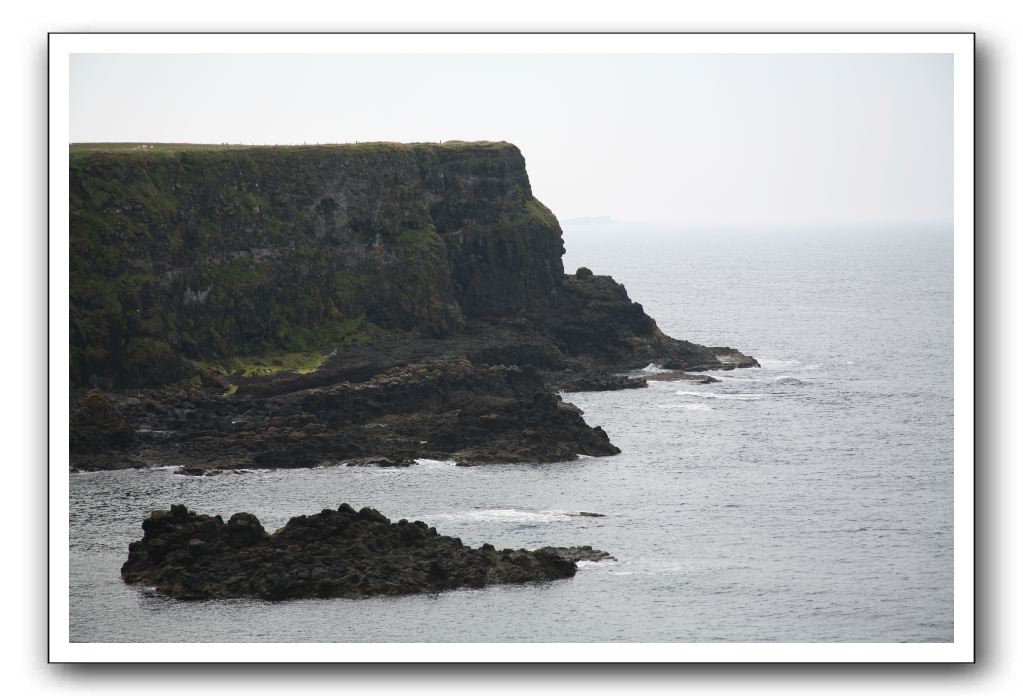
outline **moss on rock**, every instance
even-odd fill
[[[237,356],[319,351],[348,337],[354,322],[365,319],[383,328],[445,336],[462,331],[466,317],[515,311],[532,299],[549,293],[560,279],[562,244],[556,218],[532,196],[521,153],[509,143],[451,143],[437,144],[370,143],[346,146],[270,147],[122,144],[73,145],[70,152],[71,260],[71,383],[124,385],[181,374],[181,357],[208,362]]]

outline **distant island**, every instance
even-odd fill
[[[174,464],[182,474],[209,475],[252,468],[305,467],[322,465],[409,466],[418,458],[449,459],[465,464],[523,461],[545,462],[619,453],[602,428],[588,426],[579,410],[559,397],[560,391],[645,387],[646,382],[620,373],[654,363],[675,371],[668,378],[709,380],[704,371],[756,366],[756,360],[728,347],[706,347],[668,337],[614,279],[587,270],[564,273],[562,231],[553,213],[533,196],[520,149],[505,142],[448,142],[441,144],[366,143],[330,146],[266,147],[147,144],[77,144],[70,148],[70,312],[71,468],[85,470]]]

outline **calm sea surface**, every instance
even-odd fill
[[[436,461],[401,471],[343,467],[196,478],[177,476],[167,469],[71,474],[71,641],[400,641],[951,641],[953,636],[952,293],[952,234],[950,229],[742,230],[681,229],[622,225],[566,226],[566,269],[586,265],[597,273],[614,275],[667,333],[705,344],[734,346],[758,358],[763,368],[722,374],[719,385],[653,382],[648,389],[566,395],[624,451],[620,456],[546,465],[522,464],[462,468]],[[182,602],[156,597],[120,582],[119,570],[147,512],[179,502],[206,514],[253,511],[270,531],[297,515],[341,504],[376,507],[391,518],[420,519],[474,546],[488,541],[500,548],[590,544],[617,556],[617,562],[584,564],[573,580],[410,597],[352,600]],[[604,518],[568,516],[577,511],[601,512]]]

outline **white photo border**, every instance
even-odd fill
[[[970,33],[365,33],[344,34],[294,33],[53,33],[49,35],[49,373],[48,642],[50,662],[269,662],[375,662],[685,663],[909,663],[974,662],[974,510],[974,144],[974,34]],[[374,643],[71,643],[69,629],[69,396],[66,377],[69,373],[69,188],[67,169],[70,126],[70,55],[76,53],[232,53],[236,54],[439,53],[649,54],[658,53],[778,54],[783,53],[946,53],[954,57],[954,633],[950,643],[393,643],[383,653]]]

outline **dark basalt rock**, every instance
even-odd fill
[[[605,371],[594,370],[585,372],[581,374],[569,374],[559,379],[555,378],[553,382],[559,390],[570,392],[606,391],[625,389],[642,388],[649,386],[644,378],[631,378],[626,376]]]
[[[605,560],[616,560],[613,556],[606,552],[594,549],[590,546],[581,546],[577,547],[544,547],[537,550],[540,552],[549,553],[560,557],[566,560],[574,562],[584,561],[597,562]]]
[[[601,560],[611,556],[588,547],[551,548],[534,551],[505,549],[499,551],[487,543],[475,550],[456,538],[444,536],[421,521],[391,521],[373,508],[356,510],[344,503],[337,509],[293,518],[275,534],[267,534],[255,516],[238,512],[225,524],[220,516],[200,515],[174,504],[169,511],[156,511],[143,521],[144,538],[129,545],[129,556],[121,570],[123,581],[154,587],[161,594],[182,599],[252,597],[275,600],[305,597],[359,597],[434,592],[464,587],[478,588],[493,584],[545,581],[572,577],[576,572],[575,560]]]
[[[70,445],[73,450],[84,453],[113,449],[124,449],[135,443],[135,433],[122,414],[104,394],[96,389],[90,389],[82,394],[72,407],[70,417]]]
[[[680,371],[673,371],[671,372],[657,373],[646,376],[646,381],[690,381],[699,384],[708,384],[721,382],[721,380],[715,378],[704,374],[695,375]]]
[[[663,367],[672,370],[698,371],[713,370],[729,370],[739,368],[761,367],[756,359],[746,355],[735,349],[728,347],[703,348],[702,362],[695,362],[677,358],[669,359],[663,363]]]

